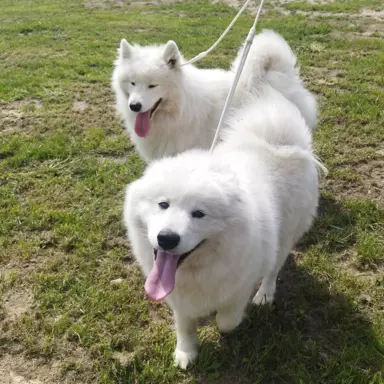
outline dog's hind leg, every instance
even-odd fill
[[[253,303],[257,305],[271,303],[273,302],[276,287],[276,283],[278,272],[278,270],[276,274],[275,270],[274,270],[263,278],[262,282],[257,292],[252,301]]]
[[[247,303],[247,299],[243,300],[238,300],[232,303],[219,308],[217,311],[216,319],[218,327],[220,332],[224,333],[229,332],[236,328],[241,322],[243,318],[244,314],[244,310]]]
[[[272,270],[267,273],[263,279],[261,284],[257,292],[252,301],[256,305],[271,303],[273,302],[276,288],[276,283],[279,271],[287,258],[292,247],[292,241],[286,243],[284,246],[280,247],[275,264]]]
[[[175,313],[175,323],[176,329],[177,343],[174,355],[175,359],[174,365],[182,369],[186,369],[189,363],[195,360],[197,356],[198,352],[197,325],[197,319],[192,319],[188,317],[183,316],[179,313]]]

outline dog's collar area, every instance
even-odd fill
[[[201,246],[207,240],[202,240],[201,242],[197,244],[194,248],[187,252],[181,255],[178,261],[177,266],[178,267],[182,264],[187,257]],[[157,249],[153,249],[154,255],[154,261],[156,261],[157,255],[158,250]]]
[[[155,104],[152,108],[150,112],[150,117],[151,119],[153,115],[157,109],[160,104],[162,100],[162,98],[160,98]]]

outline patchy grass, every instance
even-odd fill
[[[382,8],[382,4],[380,0],[349,0],[329,1],[325,0],[321,1],[315,1],[317,0],[309,2],[303,1],[293,1],[287,3],[286,8],[290,10],[312,11],[327,12],[337,13],[344,12],[350,12],[352,11],[357,12],[361,11],[365,7],[373,11],[380,11]]]
[[[198,361],[186,374],[172,367],[172,356],[175,340],[172,329],[170,311],[163,305],[145,301],[142,277],[131,256],[121,221],[122,199],[125,185],[141,175],[143,166],[114,115],[113,96],[110,90],[110,79],[115,52],[121,37],[144,44],[176,39],[186,57],[191,57],[213,42],[235,13],[231,8],[202,1],[190,1],[174,4],[130,5],[124,2],[94,1],[2,0],[0,20],[0,169],[0,320],[0,373],[5,381],[26,383],[33,379],[46,383],[361,383],[378,384],[384,382],[384,212],[383,201],[384,49],[382,21],[373,18],[368,11],[380,8],[381,2],[374,0],[308,3],[296,2],[280,6],[292,13],[287,17],[270,4],[259,25],[279,31],[298,54],[306,84],[317,94],[321,108],[320,123],[314,139],[317,152],[329,168],[330,174],[323,184],[319,216],[312,230],[298,246],[281,274],[275,308],[250,309],[248,318],[234,334],[221,338],[211,318],[204,322],[199,329],[202,346]],[[251,16],[244,16],[220,46],[199,65],[228,67],[251,24]]]

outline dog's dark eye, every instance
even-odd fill
[[[165,210],[165,209],[169,208],[169,203],[164,201],[165,202],[160,202],[159,205],[159,207]]]
[[[192,213],[192,217],[195,218],[203,218],[205,215],[205,213],[199,210],[194,211]]]
[[[131,85],[134,86],[135,86],[135,82],[131,82]]]
[[[151,89],[156,87],[159,85],[149,85],[149,86],[147,87]]]

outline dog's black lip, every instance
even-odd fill
[[[177,268],[181,265],[188,256],[202,245],[206,240],[204,239],[194,247],[194,248],[187,252],[181,255],[179,259],[177,264]],[[153,249],[154,255],[154,260],[156,260],[157,254],[158,249]]]
[[[150,117],[151,119],[154,112],[155,112],[162,100],[162,98],[160,98],[155,104],[152,108],[150,113]]]

